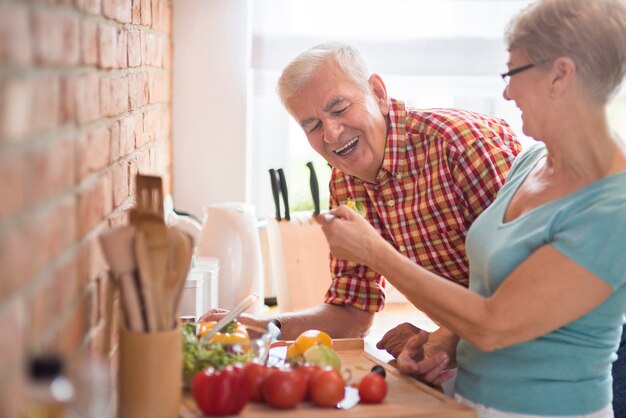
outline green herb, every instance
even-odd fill
[[[205,344],[195,336],[195,324],[191,323],[185,323],[182,330],[183,336],[183,379],[188,382],[191,380],[196,373],[208,367],[219,369],[231,364],[240,363],[244,363],[254,357],[255,352],[251,349],[246,352],[240,351],[227,352],[222,344],[216,343]],[[232,325],[230,323],[227,327]]]

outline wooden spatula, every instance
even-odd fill
[[[167,232],[163,217],[163,200],[162,181],[160,177],[142,175],[138,174],[136,178],[136,207],[130,211],[130,219],[137,229],[135,240],[135,254],[139,270],[139,275],[142,287],[147,320],[148,330],[152,332],[160,330],[170,329],[170,324],[165,322],[163,289],[165,280],[168,250],[169,246]]]

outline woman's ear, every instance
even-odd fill
[[[372,74],[368,81],[376,99],[379,107],[383,115],[387,115],[389,112],[389,107],[388,98],[387,94],[386,87],[381,77],[377,74]]]
[[[559,57],[554,62],[552,66],[553,76],[551,86],[551,97],[557,97],[564,93],[573,83],[576,75],[576,70],[577,70],[575,62],[569,57]]]

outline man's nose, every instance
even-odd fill
[[[338,121],[333,120],[329,120],[324,123],[324,141],[327,143],[332,143],[337,142],[343,130],[343,125]]]

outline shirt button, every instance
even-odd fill
[[[387,206],[392,207],[395,205],[395,201],[392,199],[391,199],[387,201]]]
[[[403,253],[406,251],[406,247],[402,245],[399,247],[399,251]]]

